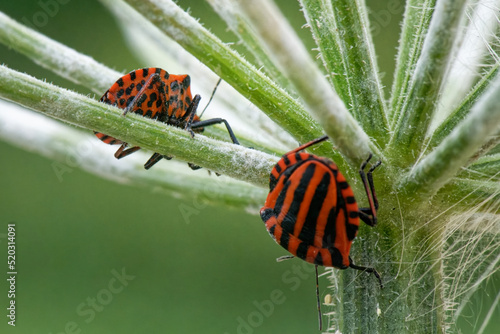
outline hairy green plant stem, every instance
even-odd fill
[[[452,132],[456,127],[467,115],[473,105],[489,86],[491,80],[497,76],[499,65],[498,63],[492,67],[488,73],[484,75],[481,79],[465,97],[460,104],[436,129],[433,133],[432,137],[429,142],[429,147],[432,148],[438,144]]]
[[[409,0],[406,4],[398,54],[396,60],[396,66],[391,94],[390,100],[389,117],[391,124],[391,129],[395,127],[395,122],[404,104],[410,88],[410,82],[418,60],[421,54],[424,40],[435,6],[436,0]]]
[[[331,87],[308,53],[303,44],[272,1],[255,0],[253,1],[240,1],[240,4],[272,55],[275,57],[275,61],[283,72],[288,77],[303,99],[310,113],[315,116],[332,139],[348,161],[357,165],[371,153],[380,154],[378,148],[374,145],[360,126],[347,110],[344,104]]]
[[[373,42],[370,34],[368,17],[364,0],[349,0],[335,1],[335,5],[329,0],[316,1],[308,0],[300,0],[304,14],[312,32],[330,80],[349,111],[361,125],[368,135],[376,140],[379,146],[383,147],[388,138],[388,127],[385,102],[382,85],[380,81]]]
[[[125,0],[128,3],[170,37],[210,68],[225,81],[230,84],[264,112],[274,121],[301,142],[306,142],[323,134],[322,130],[301,105],[274,82],[258,70],[206,29],[196,20],[170,0]],[[325,155],[331,155],[331,144],[318,147],[318,151]]]
[[[249,24],[244,11],[243,12],[237,2],[232,0],[207,0],[217,14],[223,19],[234,34],[240,38],[240,41],[254,57],[259,67],[268,74],[271,78],[288,92],[295,96],[296,93],[290,83],[279,69],[277,68],[269,54],[261,47],[261,43],[259,37]]]
[[[417,194],[418,197],[423,198],[434,194],[452,178],[490,137],[500,131],[500,76],[497,76],[487,90],[474,105],[467,116],[453,131],[449,136],[442,141],[440,145],[422,160],[415,165],[408,176],[404,179],[401,185],[404,191],[408,194]]]
[[[189,209],[189,201],[194,202],[198,205],[224,205],[249,212],[257,215],[267,193],[267,189],[257,187],[225,177],[217,177],[209,174],[206,170],[192,171],[182,162],[173,160],[155,165],[155,167],[147,171],[143,167],[144,162],[150,157],[151,152],[139,152],[129,157],[124,161],[115,159],[109,147],[101,142],[88,131],[83,131],[76,129],[37,113],[26,110],[19,106],[0,100],[0,138],[13,145],[41,155],[54,161],[50,164],[54,171],[54,177],[61,182],[71,174],[75,168],[82,169],[94,175],[123,184],[152,188],[155,193],[160,192],[169,193],[177,198],[187,200],[186,204]]]
[[[77,84],[81,85],[99,94],[103,94],[123,73],[117,72],[104,65],[97,62],[90,57],[80,53],[12,20],[7,16],[0,12],[0,42],[13,49],[27,56],[39,65],[54,72],[58,75]],[[239,140],[242,145],[249,147],[259,148],[264,151],[270,153],[281,154],[284,152],[273,149],[271,145],[264,145],[257,143],[251,139],[238,135]],[[206,128],[206,133],[220,140],[228,141],[227,131],[219,126],[214,126]]]
[[[82,54],[31,29],[22,25],[0,11],[0,42],[10,48],[12,48],[33,60],[37,64],[52,71],[60,76],[73,82],[84,86],[97,93],[102,93],[108,89],[122,74],[107,67],[99,63],[90,57]]]
[[[269,172],[277,161],[277,158],[256,150],[248,149],[241,146],[214,140],[201,135],[191,138],[187,131],[129,113],[126,118],[122,116],[123,110],[99,102],[9,69],[4,66],[0,66],[0,97],[17,103],[50,116],[78,126],[102,132],[112,136],[118,137],[124,141],[162,154],[175,156],[213,171],[264,187],[268,186],[269,178]]]
[[[114,16],[121,28],[126,41],[131,47],[131,51],[145,64],[152,64],[163,67],[170,72],[181,73],[188,73],[191,77],[191,83],[197,88],[194,92],[202,95],[202,105],[208,101],[204,99],[210,95],[219,77],[177,43],[163,33],[162,31],[125,2],[113,0],[99,0]],[[245,137],[238,128],[234,129],[241,144],[248,147],[254,147],[269,153],[283,154],[290,146],[290,135],[282,130],[275,122],[269,122],[269,118],[261,112],[254,112],[247,99],[231,87],[223,83],[216,91],[214,103],[210,105],[209,110],[217,110],[217,116],[224,117],[228,114],[234,115],[242,122],[252,125],[251,136]],[[207,133],[213,138],[217,134],[216,139],[228,140],[227,131],[218,125],[205,128]]]
[[[438,101],[441,84],[445,76],[450,58],[454,51],[457,37],[462,35],[458,28],[462,20],[466,5],[468,0],[442,0],[437,3],[422,50],[410,83],[410,87],[401,108],[398,112],[398,118],[390,145],[392,150],[400,151],[401,147],[408,147],[409,153],[399,159],[398,163],[405,164],[409,163],[406,159],[415,159],[422,149],[422,143],[426,134]]]

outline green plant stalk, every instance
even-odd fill
[[[388,139],[388,131],[387,115],[382,85],[379,77],[374,46],[371,37],[366,5],[363,0],[345,0],[332,2],[327,0],[318,1],[306,0],[300,0],[307,21],[320,52],[321,58],[330,80],[349,111],[365,130],[369,136],[375,139],[382,148]]]
[[[396,60],[396,66],[390,100],[389,107],[389,119],[391,123],[391,129],[393,129],[399,114],[402,109],[409,91],[411,79],[418,60],[421,54],[424,41],[435,6],[436,0],[409,0],[406,4],[398,54]]]
[[[500,117],[500,77],[497,76],[483,95],[474,105],[468,115],[454,130],[448,137],[444,139],[436,149],[415,165],[408,175],[401,183],[401,187],[406,194],[418,194],[422,198],[434,194],[452,178],[456,175],[460,168],[466,164],[467,162],[488,139],[499,131]]]
[[[449,183],[444,186],[436,196],[436,201],[448,201],[452,200],[456,203],[460,203],[459,209],[465,211],[471,207],[477,206],[479,203],[484,202],[489,203],[490,201],[497,200],[500,198],[499,188],[497,180],[492,180],[488,179],[484,180],[469,179],[467,178],[457,177],[452,179]],[[500,210],[490,210],[494,213],[500,213]]]
[[[496,77],[499,69],[499,64],[495,64],[487,74],[483,76],[479,82],[475,86],[465,97],[458,107],[441,123],[433,133],[431,140],[430,138],[429,147],[431,148],[436,146],[453,131],[456,127],[468,114],[472,106],[488,87],[492,79]]]
[[[53,161],[51,165],[54,171],[54,177],[61,182],[69,177],[75,168],[79,168],[99,177],[125,184],[147,187],[157,192],[169,193],[177,198],[186,200],[187,209],[192,209],[191,213],[196,212],[200,205],[224,205],[249,212],[257,215],[267,193],[267,189],[256,187],[246,183],[223,177],[210,176],[206,170],[194,171],[186,167],[185,163],[174,160],[158,164],[150,170],[146,171],[143,167],[144,162],[151,156],[152,152],[138,152],[122,161],[114,158],[109,146],[105,145],[88,131],[84,132],[68,126],[37,113],[26,110],[19,106],[0,100],[0,138],[14,146],[39,154]],[[190,201],[197,205],[189,205]]]
[[[441,84],[445,76],[450,58],[455,48],[457,38],[462,36],[458,28],[463,18],[467,0],[442,0],[437,3],[422,50],[421,54],[412,77],[411,85],[399,115],[390,144],[390,151],[400,151],[401,147],[407,147],[409,152],[397,160],[403,164],[411,163],[422,149],[423,142],[436,107],[435,101],[438,101]]]
[[[4,14],[0,12],[0,42],[17,51],[27,56],[39,65],[54,72],[58,75],[77,84],[81,85],[99,94],[103,94],[123,73],[115,71],[97,62],[90,57],[82,54],[43,35],[14,21]],[[279,152],[268,145],[264,147],[255,142],[252,139],[237,135],[243,145],[248,147],[261,148],[266,152],[281,155],[282,151]],[[227,131],[220,126],[213,126],[206,129],[206,133],[221,140],[227,140]]]
[[[128,143],[166,155],[172,155],[219,173],[225,175],[263,187],[267,187],[269,180],[269,172],[277,161],[277,158],[256,150],[248,149],[241,146],[214,140],[198,134],[193,139],[187,131],[132,114],[122,117],[123,110],[99,102],[9,69],[4,66],[0,66],[0,97],[40,112],[48,116],[82,127],[95,130],[119,138]]]
[[[480,157],[471,164],[458,175],[458,177],[479,180],[488,180],[492,178],[500,179],[500,153],[495,153],[497,154],[488,155]]]
[[[127,4],[122,1],[108,0],[99,0],[113,14],[121,26],[125,36],[133,47],[132,51],[146,64],[165,65],[165,69],[176,68],[190,74],[192,84],[196,83],[198,88],[208,87],[205,92],[193,91],[193,94],[202,93],[202,104],[207,102],[204,97],[211,93],[218,78],[215,74],[175,42],[168,37],[149,21]],[[251,138],[234,129],[239,140],[242,145],[262,150],[268,153],[283,154],[286,149],[277,149],[276,138],[275,134],[281,132],[281,128],[271,121],[262,113],[249,115],[248,101],[233,89],[223,86],[218,88],[215,97],[217,101],[223,103],[222,108],[218,110],[217,116],[225,117],[227,110],[245,122],[254,126],[251,131],[260,134]],[[204,134],[220,140],[228,140],[227,129],[222,125],[206,127]],[[217,105],[213,103],[209,108],[213,108]],[[269,136],[275,140],[268,140]],[[263,136],[259,131],[265,132]]]
[[[366,158],[371,151],[375,154],[380,154],[378,149],[372,142],[357,122],[347,110],[343,102],[333,90],[324,76],[314,62],[298,37],[272,1],[255,0],[253,1],[240,1],[240,5],[247,15],[252,25],[261,37],[270,53],[276,58],[275,62],[290,80],[304,101],[310,113],[315,116],[347,161],[356,165]]]
[[[354,263],[375,268],[380,274],[385,286],[381,290],[377,281],[373,275],[350,269],[344,270],[337,284],[333,285],[333,293],[337,301],[332,308],[324,307],[323,312],[330,313],[330,323],[335,325],[329,328],[330,332],[371,334],[372,333],[404,333],[419,334],[442,333],[444,308],[442,300],[442,285],[440,247],[442,240],[442,231],[435,226],[446,218],[443,214],[435,224],[429,223],[440,209],[426,207],[425,211],[403,201],[399,207],[393,196],[384,196],[380,199],[379,224],[373,228],[362,224],[351,249],[351,256]],[[404,221],[392,210],[393,206],[405,213]]]
[[[125,0],[128,3],[170,37],[177,42],[196,57],[268,115],[275,122],[287,131],[300,142],[306,142],[322,135],[323,131],[312,119],[298,102],[290,96],[273,81],[246,61],[238,54],[206,29],[197,21],[170,0],[155,1],[151,0]],[[331,145],[325,145],[319,150],[326,155],[331,153]]]
[[[251,28],[247,21],[246,15],[241,9],[235,1],[229,0],[207,0],[214,10],[226,23],[229,28],[240,40],[240,41],[253,56],[257,62],[259,68],[266,72],[271,78],[293,96],[297,95],[293,88],[288,81],[279,70],[274,63],[271,57],[261,47],[261,43],[258,36]]]
[[[439,123],[443,121],[457,107],[459,102],[473,89],[477,82],[484,74],[484,69],[489,65],[496,67],[498,65],[496,60],[491,61],[492,51],[491,47],[495,42],[497,37],[496,32],[498,25],[497,12],[492,10],[492,6],[496,6],[500,3],[492,4],[496,1],[484,0],[479,0],[471,2],[467,7],[466,15],[467,19],[461,28],[463,32],[463,36],[447,72],[447,78],[441,89],[441,94],[431,126],[428,132],[431,133]]]
[[[17,22],[0,11],[0,42],[10,48],[12,48],[31,59],[36,63],[41,66],[52,71],[60,76],[73,82],[84,86],[97,93],[101,94],[109,88],[122,74],[107,67],[99,63],[90,57],[82,54],[31,29]]]

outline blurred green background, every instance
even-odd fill
[[[258,216],[219,207],[205,207],[186,224],[179,210],[179,204],[194,205],[188,201],[182,202],[168,195],[153,193],[148,189],[120,185],[74,169],[59,181],[51,165],[52,161],[0,142],[0,254],[6,254],[7,223],[15,222],[17,229],[17,325],[15,329],[9,327],[3,314],[0,332],[43,333],[316,333],[315,283],[311,265],[303,267],[299,259],[276,264],[275,259],[285,252],[271,240]],[[44,11],[44,4],[58,4],[57,12],[37,30],[117,70],[124,72],[152,64],[143,64],[133,57],[122,37],[113,18],[96,0],[76,1],[36,0],[1,2],[0,10],[21,22],[30,22]],[[392,1],[368,1],[371,6],[376,45],[385,85],[390,86],[403,7]],[[0,61],[9,67],[85,94],[89,91],[58,77],[5,47],[0,45]],[[180,4],[227,42],[236,41],[205,2],[180,0]],[[305,22],[296,1],[282,0],[278,2],[303,38],[313,47],[308,29],[301,28]],[[492,305],[487,294],[475,298],[469,317],[462,320],[464,333],[474,333],[475,316],[485,312],[480,305]],[[281,290],[280,303],[273,306],[273,310],[258,310],[277,290]],[[0,299],[5,313],[7,288],[4,278],[0,286]],[[127,276],[123,282],[115,279],[123,270]],[[327,280],[323,277],[320,282],[324,296]],[[387,10],[392,2],[392,14]]]

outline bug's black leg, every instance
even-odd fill
[[[376,224],[376,217],[375,220],[375,224],[373,218],[371,215],[371,209],[369,208],[359,208],[358,215],[361,220],[368,225],[373,226]]]
[[[192,124],[190,128],[198,128],[206,126],[208,126],[216,124],[224,123],[231,139],[233,143],[234,144],[239,145],[239,142],[235,136],[229,124],[225,119],[219,118],[215,118],[202,121],[200,121]]]
[[[118,150],[116,151],[114,155],[116,159],[120,159],[129,155],[139,150],[141,148],[137,146],[136,146],[125,149],[127,145],[127,143],[122,143],[122,144]]]
[[[372,175],[374,170],[382,164],[381,160],[379,160],[370,168],[367,174],[367,178],[369,183],[370,188],[374,204],[375,210],[378,210],[379,205],[375,190],[373,179],[373,175]]]
[[[192,129],[192,125],[195,114],[196,116],[196,111],[200,102],[201,98],[199,94],[195,95],[191,103],[185,113],[180,120],[181,121],[185,120],[187,118],[185,129],[186,131],[190,132],[192,138],[194,138],[194,133]]]
[[[368,158],[363,162],[360,168],[359,173],[363,183],[369,203],[369,208],[360,208],[358,213],[361,220],[367,224],[371,226],[376,225],[377,221],[377,217],[376,213],[378,209],[378,202],[375,191],[372,174],[375,169],[382,164],[380,160],[372,166],[369,170],[367,174],[365,174],[365,169],[368,163],[372,157],[371,153]]]
[[[319,292],[319,280],[318,269],[318,265],[315,265],[316,281],[316,287],[317,305],[319,321],[319,329],[321,332],[322,328],[322,319],[321,306]]]
[[[144,167],[147,171],[149,169],[158,162],[162,159],[163,159],[163,155],[162,155],[158,153],[154,153],[146,163],[145,163]]]
[[[349,267],[358,270],[363,271],[374,274],[378,280],[379,282],[380,288],[383,288],[383,284],[381,278],[379,274],[374,268],[368,267],[359,266],[352,263],[352,260],[349,256],[349,263],[350,261]]]
[[[199,166],[192,163],[188,163],[188,166],[193,170],[197,170],[203,168]]]

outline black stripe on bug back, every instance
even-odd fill
[[[305,242],[301,242],[298,247],[296,252],[296,256],[300,258],[305,260],[307,256],[307,252],[310,246],[311,245]]]
[[[274,213],[273,209],[269,208],[262,210],[261,214],[261,218],[265,224],[273,215],[274,217]]]
[[[326,248],[334,243],[336,236],[336,224],[337,216],[339,213],[338,208],[339,210],[339,199],[341,196],[341,190],[336,182],[338,170],[334,168],[330,168],[333,174],[333,182],[335,182],[336,198],[336,202],[330,211],[327,220],[323,234],[322,248]]]
[[[270,181],[269,188],[270,186],[270,191],[271,193],[274,189],[277,183],[277,179],[275,178],[273,174],[270,174]]]
[[[312,178],[314,176],[316,169],[316,165],[313,163],[309,163],[306,168],[302,175],[300,175],[300,179],[296,188],[293,195],[293,198],[288,211],[282,221],[281,226],[283,230],[282,239],[285,234],[288,238],[288,233],[293,235],[296,221],[300,210],[301,204],[303,202],[304,196]],[[296,176],[292,174],[292,180],[294,180],[293,176]],[[287,248],[281,243],[280,243],[283,247]],[[287,183],[291,183],[289,179]]]
[[[285,166],[289,166],[290,164],[290,159],[289,161],[288,155],[283,155],[282,157],[283,163],[284,161]]]
[[[356,211],[350,211],[348,215],[350,219],[345,220],[345,227],[348,240],[353,241],[356,236],[359,226],[354,224],[349,223],[352,219],[356,219],[359,217],[359,213]]]
[[[323,265],[323,258],[320,252],[318,252],[316,258],[314,259],[314,263],[318,265]]]
[[[274,208],[274,214],[275,214],[277,218],[278,216],[281,211],[286,195],[289,185],[290,187],[290,182],[286,182],[288,181],[286,177],[283,186],[279,195],[276,201]]]
[[[330,254],[332,262],[332,266],[337,267],[335,268],[344,269],[348,267],[343,264],[343,258],[341,252],[336,248],[332,245],[329,248],[328,246],[328,250]]]
[[[302,229],[298,237],[299,239],[308,244],[313,246],[316,233],[316,230],[319,214],[324,204],[328,197],[328,192],[331,180],[331,175],[327,170],[323,175],[320,182],[316,188],[313,196],[310,203],[309,203],[307,215]],[[319,168],[316,172],[317,173],[323,172]],[[321,234],[324,231],[320,231]]]
[[[326,248],[333,244],[335,240],[336,236],[336,223],[338,212],[338,210],[337,205],[330,210],[324,232],[322,243],[322,248]]]
[[[349,212],[348,212],[346,204],[345,199],[342,194],[341,190],[346,188],[349,187],[347,182],[340,182],[336,184],[338,185],[337,189],[337,216],[341,214],[343,215],[344,222],[346,227],[346,234],[348,230],[347,227],[349,219]]]

